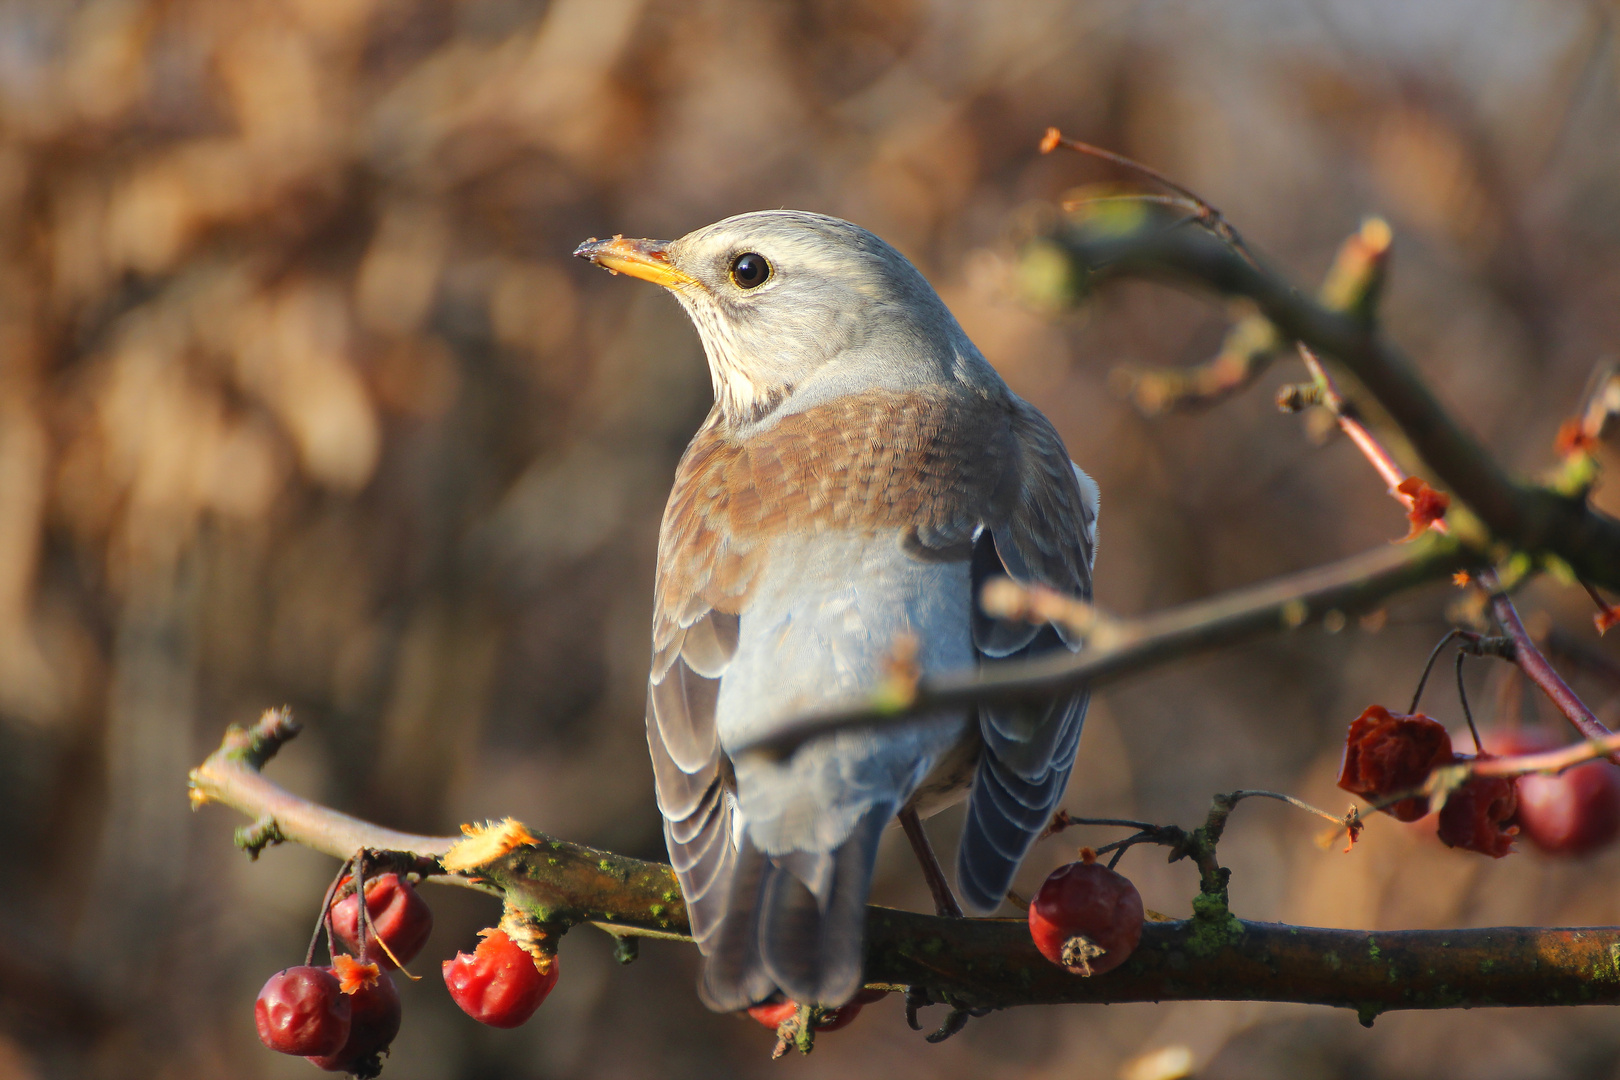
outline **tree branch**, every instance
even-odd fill
[[[1187,368],[1120,366],[1110,373],[1110,386],[1129,398],[1144,415],[1153,416],[1172,411],[1185,411],[1212,406],[1253,384],[1289,346],[1266,316],[1252,311],[1232,323],[1215,357]],[[1384,282],[1392,237],[1391,229],[1381,218],[1369,218],[1340,248],[1316,296],[1327,309],[1368,317],[1372,311]],[[1064,210],[1076,209],[1074,204],[1065,203]]]
[[[1620,1004],[1620,928],[1516,928],[1383,932],[1313,928],[1238,920],[1219,904],[1195,904],[1194,918],[1147,924],[1136,952],[1120,969],[1085,979],[1048,962],[1034,948],[1024,919],[954,919],[876,907],[868,909],[866,981],[869,985],[913,991],[913,999],[975,1010],[1074,1002],[1111,1003],[1178,1000],[1272,1000],[1354,1008],[1367,1024],[1383,1011],[1489,1005]],[[560,931],[585,920],[623,936],[683,936],[688,929],[684,904],[670,867],[539,836],[464,874],[433,879],[494,890],[531,917]],[[413,866],[432,875],[456,838],[415,836],[373,825],[293,795],[261,776],[259,768],[297,729],[282,711],[271,711],[251,730],[234,729],[191,777],[194,805],[220,802],[258,820],[273,814],[283,837],[343,859],[361,847],[386,849],[378,865]],[[1213,863],[1214,832],[1206,825],[1208,852],[1187,851],[1224,892],[1225,872]],[[1211,811],[1223,826],[1234,797],[1226,796]]]
[[[1591,508],[1585,500],[1513,480],[1440,404],[1405,355],[1367,319],[1326,308],[1274,274],[1255,267],[1225,242],[1201,228],[1178,227],[1173,216],[1145,206],[1132,222],[1113,217],[1102,223],[1068,221],[1060,224],[1043,240],[1064,255],[1078,280],[1089,282],[1124,276],[1168,276],[1189,279],[1221,293],[1251,299],[1282,334],[1336,358],[1360,380],[1447,488],[1467,503],[1496,537],[1527,553],[1560,557],[1583,579],[1610,589],[1620,589],[1620,522]]]
[[[921,677],[905,705],[855,703],[847,711],[810,716],[758,743],[737,749],[733,757],[752,752],[783,755],[812,737],[844,728],[888,724],[949,708],[990,701],[1039,701],[1080,685],[1096,685],[1204,650],[1273,632],[1294,629],[1322,618],[1329,610],[1352,614],[1374,608],[1392,595],[1479,561],[1451,538],[1431,535],[1410,545],[1377,549],[1345,560],[1138,619],[1109,621],[1107,637],[1076,654],[1063,652],[1032,660],[993,664],[971,671]]]

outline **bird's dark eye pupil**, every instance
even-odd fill
[[[770,275],[770,265],[763,256],[749,251],[738,256],[732,261],[731,276],[737,286],[744,289],[753,289],[764,283]]]

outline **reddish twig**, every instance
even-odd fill
[[[1487,591],[1490,606],[1494,616],[1505,632],[1514,641],[1515,651],[1514,660],[1528,678],[1536,684],[1579,732],[1587,739],[1603,739],[1613,734],[1578,697],[1537,648],[1493,571],[1484,571],[1478,575],[1479,582]],[[1620,758],[1610,758],[1619,764]]]
[[[1043,155],[1061,147],[1132,170],[1175,192],[1185,200],[1192,218],[1222,240],[1253,266],[1258,268],[1259,263],[1241,236],[1220,211],[1200,195],[1154,168],[1118,153],[1084,142],[1063,137],[1058,127],[1049,127],[1041,140],[1040,149]]]
[[[1354,405],[1344,398],[1325,366],[1309,347],[1300,341],[1296,347],[1319,392],[1320,404],[1330,411],[1343,431],[1384,480],[1389,492],[1406,509],[1412,528],[1405,540],[1415,539],[1427,527],[1443,534],[1448,532],[1445,520],[1436,514],[1443,514],[1449,503],[1448,497],[1427,487],[1421,480],[1408,476],[1390,453],[1362,422]]]

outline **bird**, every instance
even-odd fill
[[[996,575],[1089,602],[1097,535],[1098,487],[1071,459],[1051,421],[1008,389],[915,265],[875,234],[839,218],[788,209],[738,214],[669,242],[619,237],[583,242],[574,253],[611,271],[659,284],[674,296],[698,330],[713,384],[714,404],[681,458],[659,532],[646,729],[667,848],[703,958],[698,994],[711,1009],[730,1012],[780,998],[832,1009],[861,990],[865,912],[881,834],[899,817],[927,870],[934,859],[917,820],[966,797],[968,806],[956,856],[956,888],[969,911],[982,915],[1003,902],[1018,866],[1061,800],[1077,751],[1089,694],[1071,689],[1040,706],[977,705],[877,727],[841,727],[807,739],[787,756],[745,752],[805,719],[870,698],[901,664],[924,676],[1083,647],[1069,628],[992,618],[976,602],[981,586]],[[935,892],[943,911],[951,890],[941,879]]]

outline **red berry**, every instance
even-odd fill
[[[796,1013],[798,1007],[796,1002],[789,1000],[769,1002],[750,1007],[747,1011],[748,1015],[762,1025],[773,1030]]]
[[[396,966],[376,942],[378,933],[400,963],[409,963],[420,951],[433,929],[431,909],[411,884],[392,872],[368,880],[365,889],[367,907],[373,931],[367,934],[367,959],[388,970]],[[361,953],[357,923],[359,912],[357,895],[352,893],[332,907],[333,927],[342,942],[357,955]]]
[[[886,992],[861,990],[849,1003],[827,1012],[815,1026],[817,1032],[835,1031],[847,1026],[860,1014],[863,1005],[881,999]],[[748,1015],[764,1026],[774,1030],[784,1021],[792,1018],[798,1010],[798,1003],[790,1000],[758,1004],[747,1010]]]
[[[1518,779],[1518,822],[1524,835],[1538,848],[1552,855],[1585,855],[1611,844],[1620,834],[1620,770],[1608,762],[1594,761],[1555,775],[1529,774]],[[1495,755],[1506,756],[1543,752],[1564,744],[1549,731],[1531,730],[1493,732],[1485,737],[1486,748]]]
[[[1420,787],[1434,768],[1452,762],[1453,752],[1449,735],[1441,724],[1422,714],[1393,714],[1381,706],[1373,705],[1350,724],[1338,784],[1342,789],[1375,803],[1388,796]],[[1416,797],[1404,799],[1382,809],[1403,822],[1415,821],[1429,813],[1428,799]]]
[[[1080,975],[1101,974],[1118,966],[1127,959],[1140,940],[1145,911],[1138,890],[1127,878],[1089,859],[1058,868],[1048,878],[1030,905],[1028,918],[1031,936],[1038,950],[1050,960]]]
[[[1475,776],[1467,780],[1448,797],[1438,816],[1438,836],[1447,846],[1469,850],[1499,858],[1512,853],[1512,841],[1519,829],[1511,823],[1518,809],[1514,778],[1509,777]]]
[[[382,972],[372,985],[359,989],[349,997],[351,1008],[351,1021],[348,1039],[338,1051],[329,1055],[309,1056],[310,1062],[327,1071],[345,1071],[360,1077],[375,1077],[381,1070],[380,1055],[387,1050],[400,1028],[402,1013],[398,990],[388,974]]]
[[[255,1004],[255,1019],[260,1040],[272,1050],[295,1055],[321,1055],[334,1053],[343,1047],[349,1036],[351,1023],[351,1002],[341,991],[338,980],[326,969],[312,966],[298,966],[276,973],[263,985]]]
[[[459,952],[455,958],[442,964],[443,976],[453,998],[466,1013],[482,1023],[499,1028],[517,1027],[530,1018],[558,981],[558,960],[553,956],[549,972],[541,973],[532,957],[499,929],[483,931],[483,939],[473,954]]]

